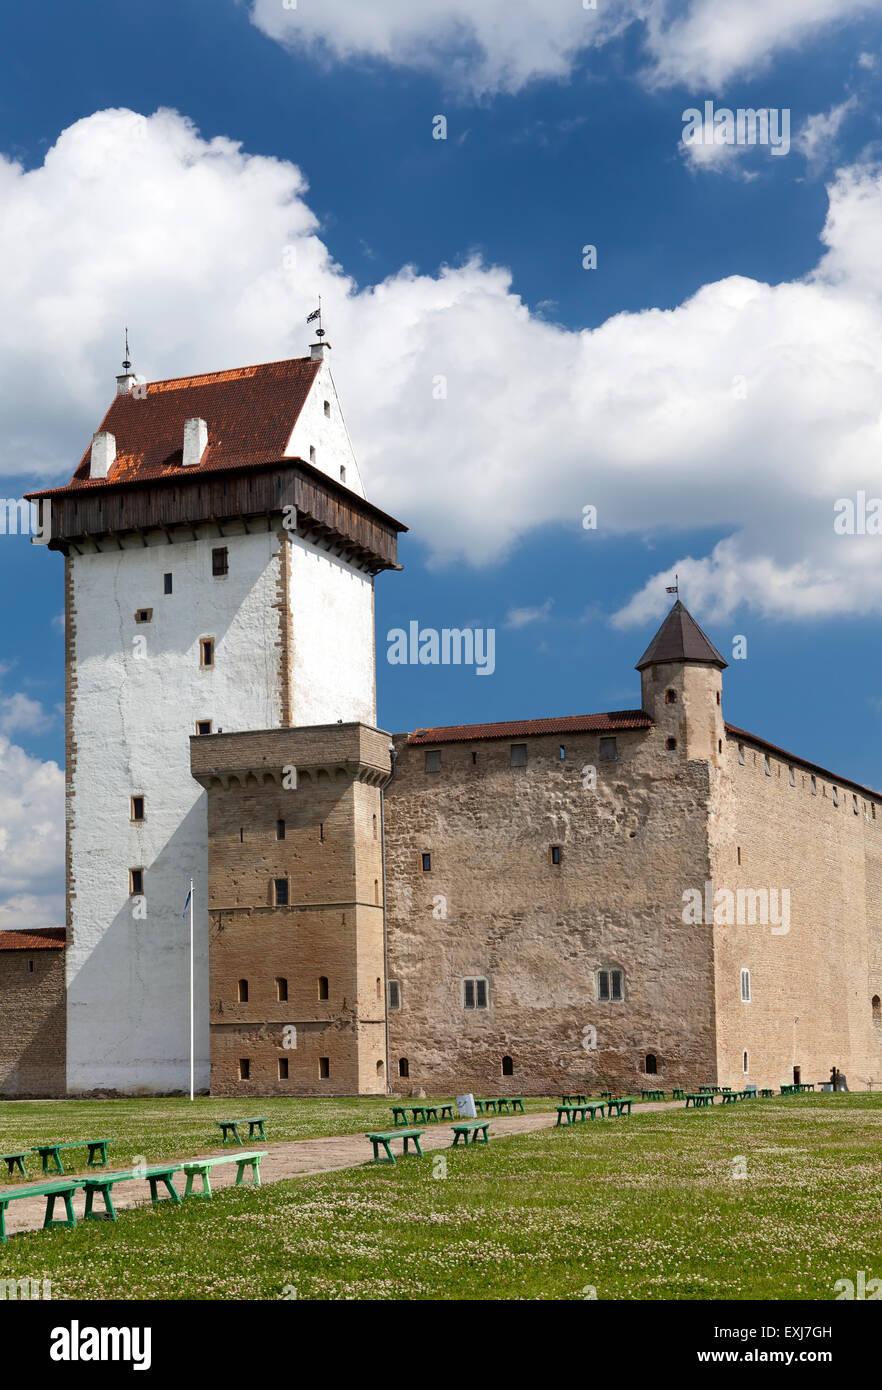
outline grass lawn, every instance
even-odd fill
[[[68,1100],[0,1103],[0,1154],[29,1148],[42,1143],[107,1137],[115,1141],[108,1151],[108,1168],[130,1167],[138,1155],[151,1163],[165,1159],[195,1156],[221,1146],[221,1133],[214,1121],[252,1115],[266,1116],[268,1141],[285,1141],[362,1132],[371,1129],[392,1127],[391,1102],[388,1098],[273,1099],[216,1099],[198,1096],[192,1103],[187,1099]],[[67,1172],[85,1169],[86,1152],[62,1155]],[[524,1100],[525,1110],[548,1110],[554,1102],[546,1097]],[[27,1163],[30,1182],[40,1173],[40,1157],[33,1154]],[[3,1186],[26,1181],[19,1176],[10,1179],[3,1164],[0,1182]]]
[[[220,1193],[209,1202],[124,1212],[116,1226],[105,1224],[16,1236],[0,1254],[0,1277],[51,1279],[54,1298],[278,1299],[295,1295],[300,1299],[584,1299],[593,1287],[598,1299],[832,1299],[838,1278],[882,1277],[882,1096],[828,1094],[752,1102],[695,1112],[678,1109],[494,1140],[489,1145],[400,1160],[394,1168],[374,1166]],[[337,1108],[342,1128],[348,1102],[281,1102],[282,1106]],[[141,1115],[165,1112],[153,1102],[135,1102]],[[273,1102],[250,1108],[268,1112]],[[220,1108],[207,1101],[205,1115]]]

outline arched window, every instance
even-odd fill
[[[502,1059],[502,1076],[512,1076],[514,1073],[513,1059],[509,1056],[504,1056]]]
[[[318,1000],[328,1000],[329,996],[329,984],[328,977],[321,976],[318,980]]]
[[[381,1059],[376,1062],[376,1074],[378,1078],[383,1077],[384,1073],[384,1063]]]
[[[677,692],[673,689],[668,689],[665,694],[665,703],[672,704],[677,701]]]
[[[238,1002],[248,1002],[248,982],[245,978],[238,981]]]
[[[656,1075],[658,1071],[657,1060],[656,1054],[646,1054],[645,1063],[645,1073],[648,1075]]]
[[[398,1062],[398,1071],[399,1077],[405,1078],[409,1078],[409,1062],[407,1057],[401,1057]]]
[[[872,1018],[877,1021],[882,1021],[882,1002],[879,995],[874,995],[872,999]]]
[[[376,993],[376,999],[381,1001],[382,995],[382,982],[380,977],[377,977],[375,989]]]

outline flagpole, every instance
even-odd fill
[[[194,902],[193,895],[194,885],[191,877],[190,884],[190,1095],[191,1103],[194,1099],[194,1046],[195,1034],[194,1011]]]

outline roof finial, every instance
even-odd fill
[[[127,324],[125,327],[125,357],[122,364],[124,370],[128,373],[131,367],[130,355]]]
[[[122,364],[122,373],[116,377],[118,394],[128,394],[136,383],[137,379],[132,370],[128,337],[128,329],[126,325],[125,330],[125,357]]]
[[[307,325],[318,320],[318,327],[316,331],[317,342],[310,345],[311,357],[315,360],[323,360],[330,349],[330,344],[324,342],[326,334],[322,324],[322,313],[321,296],[318,296],[318,307],[307,318]]]
[[[307,324],[314,322],[317,318],[319,324],[315,335],[320,339],[324,338],[325,332],[322,326],[322,318],[321,297],[319,294],[318,299],[318,308],[311,313],[307,319]]]

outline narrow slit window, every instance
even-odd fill
[[[287,1080],[289,1076],[289,1059],[280,1057],[278,1060],[278,1080]]]
[[[328,977],[321,976],[318,980],[318,999],[321,1001],[327,1001],[329,998],[329,982]]]
[[[172,573],[165,573],[163,577],[163,590],[165,595],[170,595],[173,591],[173,578]]]
[[[274,897],[274,905],[279,906],[285,906],[289,905],[289,882],[287,878],[278,878],[273,881]]]
[[[214,638],[204,638],[200,640],[200,650],[201,654],[200,663],[203,668],[214,667],[215,647]]]
[[[222,577],[228,574],[228,547],[218,547],[212,549],[212,577]]]
[[[319,1060],[319,1075],[320,1079],[329,1079],[330,1075],[330,1059],[327,1057],[321,1057]]]
[[[284,977],[277,977],[275,982],[276,986],[277,1002],[288,1002],[288,980]]]
[[[751,1002],[751,994],[750,971],[747,969],[741,969],[741,998],[742,1002]]]
[[[558,867],[561,863],[561,847],[558,845],[552,845],[550,849],[551,864]]]
[[[246,1058],[239,1058],[239,1080],[246,1080],[250,1079],[250,1059]]]
[[[277,840],[282,841],[286,839],[286,820],[279,818],[276,823],[276,836]]]
[[[144,873],[143,868],[138,867],[129,869],[130,885],[130,896],[139,896],[143,894],[144,888]]]
[[[421,867],[423,872],[430,872],[432,867],[431,858],[431,852],[423,852],[421,855]]]
[[[398,1075],[402,1078],[409,1078],[409,1060],[405,1057],[401,1057],[398,1062]]]
[[[389,981],[389,1009],[396,1010],[400,1008],[401,998],[401,989],[400,982],[396,981]]]
[[[247,979],[240,979],[238,982],[238,1002],[243,1003],[248,1002],[249,992],[249,988]]]
[[[145,819],[145,801],[143,796],[131,796],[131,813],[130,817],[133,822],[143,822]]]

